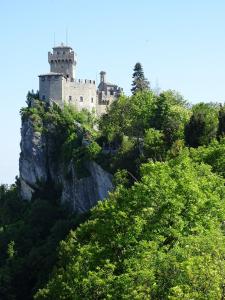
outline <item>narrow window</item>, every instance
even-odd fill
[[[83,102],[83,98],[84,97],[80,96],[80,102]]]
[[[93,103],[93,99],[94,100],[92,96],[91,101],[91,103]]]
[[[45,100],[45,95],[43,95],[42,98],[42,100]]]
[[[72,96],[69,96],[69,101],[72,101]]]

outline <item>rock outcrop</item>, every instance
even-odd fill
[[[61,201],[69,203],[73,210],[78,213],[82,213],[87,211],[96,204],[98,200],[103,200],[113,188],[112,181],[112,175],[102,169],[102,167],[93,161],[86,161],[83,166],[86,172],[85,176],[80,174],[80,170],[72,160],[66,165],[56,158],[55,154],[57,151],[54,136],[50,134],[56,130],[49,123],[47,132],[35,130],[31,118],[28,118],[22,121],[21,136],[21,150],[19,167],[20,169],[21,194],[23,199],[27,200],[31,200],[34,194],[50,183],[49,187],[58,190]]]

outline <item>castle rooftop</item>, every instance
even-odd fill
[[[54,46],[53,49],[60,49],[64,48],[65,50],[65,48],[73,50],[72,49],[70,46],[66,45],[63,44],[65,43],[62,43],[58,46]]]
[[[51,72],[47,73],[38,75],[39,77],[42,76],[64,76],[64,74],[62,73]]]

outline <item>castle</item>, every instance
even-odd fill
[[[98,116],[106,112],[106,108],[114,101],[118,98],[122,91],[122,89],[116,85],[106,82],[106,72],[102,71],[100,73],[100,83],[97,88],[95,80],[81,80],[75,78],[75,69],[77,62],[76,55],[72,48],[61,43],[61,45],[53,48],[53,53],[49,52],[48,55],[48,61],[50,65],[50,73],[39,75],[39,96],[41,100],[48,102],[53,101],[62,106],[66,103],[74,105],[79,110],[86,109],[91,112],[95,112]]]

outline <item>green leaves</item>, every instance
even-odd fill
[[[71,233],[67,240],[61,244],[61,257],[59,267],[46,287],[38,292],[35,299],[93,299],[93,294],[95,299],[202,299],[206,296],[210,299],[220,299],[223,292],[224,272],[225,239],[221,228],[221,224],[225,217],[225,193],[224,180],[212,173],[209,166],[193,162],[187,155],[183,154],[172,160],[165,162],[147,163],[142,166],[142,179],[129,189],[124,188],[120,185],[118,189],[104,202],[99,203],[92,211],[89,221],[80,226],[76,231]]]
[[[204,103],[200,103],[192,107],[193,113],[188,124],[186,125],[185,130],[185,140],[187,145],[193,147],[197,147],[203,145],[208,145],[217,135],[219,121],[218,118],[218,109],[215,105],[211,104]]]

